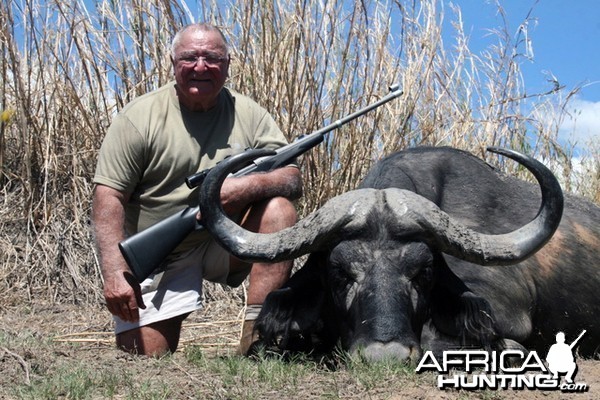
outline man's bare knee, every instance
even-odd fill
[[[140,327],[142,328],[135,329],[117,334],[116,339],[117,347],[122,350],[131,354],[138,355],[144,355],[158,357],[168,354],[171,350],[165,338],[160,337],[148,327]]]
[[[297,216],[295,208],[292,202],[285,198],[281,197],[274,197],[252,205],[242,223],[244,228],[254,232],[267,233],[271,233],[276,232],[292,225],[297,221]]]
[[[297,220],[297,214],[293,203],[287,199],[282,197],[274,197],[252,207],[248,221],[249,223],[254,225],[255,230],[261,233],[273,233],[293,225]]]
[[[120,333],[116,335],[116,343],[118,348],[131,354],[158,357],[175,352],[177,348],[180,336],[182,321],[190,314],[185,314],[165,321],[161,321],[138,328]]]

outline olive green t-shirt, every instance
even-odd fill
[[[185,177],[212,167],[228,155],[237,154],[248,148],[277,148],[286,144],[286,139],[268,112],[252,100],[229,89],[223,89],[219,95],[217,107],[205,112],[193,112],[180,105],[176,94],[175,83],[171,82],[155,91],[142,96],[131,102],[114,118],[100,149],[94,183],[104,185],[131,195],[126,211],[126,230],[128,234],[134,234],[190,206],[198,206],[197,190],[190,190],[185,183]],[[205,232],[192,234],[177,248],[176,252],[191,248],[199,240],[206,240],[209,235]]]

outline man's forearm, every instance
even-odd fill
[[[285,197],[292,201],[302,196],[302,182],[300,173],[297,167],[283,167],[264,173],[257,173],[235,178],[230,178],[225,181],[221,191],[221,199],[223,207],[228,214],[232,215],[241,211],[251,204],[263,200],[275,197]]]
[[[291,200],[296,200],[302,196],[302,182],[299,169],[295,167],[286,167],[276,169],[264,174],[257,174],[258,181],[257,184],[253,185],[256,189],[255,197],[253,201],[261,200],[274,197],[285,197]]]
[[[129,270],[118,248],[118,243],[125,238],[124,225],[125,215],[123,203],[125,198],[117,192],[106,187],[98,186],[95,190],[94,195],[92,213],[92,219],[95,242],[100,258],[100,263],[103,276],[105,279],[110,275]]]

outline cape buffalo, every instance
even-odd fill
[[[445,349],[469,346],[497,350],[508,348],[533,349],[546,352],[559,330],[572,338],[586,328],[586,337],[579,342],[579,354],[591,356],[597,354],[600,336],[600,273],[598,263],[600,208],[579,198],[566,196],[563,215],[563,196],[559,184],[549,170],[534,159],[509,150],[489,149],[518,161],[535,175],[539,186],[507,176],[469,153],[450,148],[417,148],[396,153],[378,162],[368,174],[358,189],[336,197],[292,227],[274,234],[259,235],[243,230],[225,216],[219,206],[219,188],[228,173],[256,156],[252,151],[233,158],[215,168],[206,180],[200,194],[202,222],[222,245],[240,259],[269,260],[291,259],[310,252],[308,259],[283,288],[270,294],[255,325],[264,343],[284,349],[330,350],[339,342],[346,351],[359,352],[372,361],[387,358],[417,362],[425,349],[437,354]]]

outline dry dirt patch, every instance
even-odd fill
[[[170,357],[155,359],[129,356],[114,348],[109,313],[100,307],[80,307],[73,305],[52,305],[42,304],[0,309],[0,399],[35,398],[148,398],[199,399],[203,398],[236,399],[250,398],[263,399],[295,398],[302,399],[364,399],[513,399],[600,399],[600,361],[578,360],[579,371],[575,380],[588,383],[589,392],[575,394],[543,391],[440,391],[435,385],[436,376],[432,374],[399,373],[395,375],[372,376],[343,366],[335,368],[317,367],[304,368],[301,373],[286,376],[288,383],[278,382],[274,376],[264,379],[260,378],[262,371],[275,375],[278,371],[269,371],[261,361],[246,364],[243,370],[233,355],[237,341],[239,325],[239,303],[235,300],[229,301],[209,301],[205,310],[193,314],[185,324],[180,351]],[[207,363],[191,362],[187,354],[192,349],[200,350]],[[90,386],[77,392],[69,378]],[[44,385],[50,386],[44,391],[39,389]],[[218,360],[218,364],[211,364],[209,360]],[[56,376],[66,376],[60,381]]]

